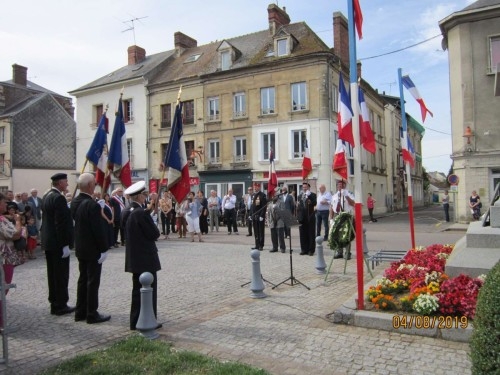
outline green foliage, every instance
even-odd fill
[[[429,177],[425,168],[425,167],[422,166],[422,170],[423,188],[424,192],[427,192],[430,186],[430,182]]]
[[[500,374],[500,262],[498,262],[487,275],[486,280],[479,292],[476,308],[476,312],[473,324],[474,329],[470,345],[471,351],[470,355],[472,363],[472,373],[477,375],[488,374]]]
[[[266,371],[235,362],[226,362],[222,363],[216,359],[192,352],[184,351],[178,351],[169,344],[160,340],[149,340],[138,335],[134,335],[113,345],[110,348],[75,357],[41,373],[43,375],[58,375],[62,374],[83,375],[99,375],[103,374],[110,375],[135,374],[187,374],[224,375],[268,375]]]

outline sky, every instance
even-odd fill
[[[28,80],[55,92],[64,95],[127,64],[127,47],[136,44],[144,48],[148,55],[174,49],[174,32],[180,31],[197,40],[199,45],[259,31],[268,28],[267,7],[273,0],[192,0],[181,2],[153,0],[87,0],[83,1],[31,0],[3,2],[0,14],[0,81],[12,80],[12,64],[18,64],[28,68]],[[398,68],[402,69],[403,75],[409,74],[434,117],[427,116],[424,126],[426,130],[422,144],[423,164],[428,172],[437,171],[447,174],[451,165],[451,132],[448,53],[442,50],[439,21],[470,4],[475,0],[359,0],[363,14],[363,39],[357,42],[357,59],[362,61],[363,78],[374,88],[393,96],[399,96]],[[333,47],[333,33],[332,16],[335,11],[341,11],[347,18],[347,0],[279,0],[273,2],[285,8],[292,22],[305,22],[329,47]],[[420,108],[405,89],[406,111],[421,123]]]

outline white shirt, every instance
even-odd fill
[[[342,209],[341,211],[348,212],[352,213],[354,211],[354,207],[350,205],[347,199],[345,198],[346,196],[354,200],[354,195],[348,191],[344,189],[343,188],[340,192],[338,191],[332,196],[331,205],[332,209],[334,213],[338,213],[337,210],[337,206],[340,200],[340,205]]]
[[[230,195],[232,196],[226,196],[224,199],[223,206],[224,210],[229,209],[233,209],[235,208],[236,200],[236,196],[234,195]]]
[[[322,193],[318,193],[317,198],[317,205],[316,207],[317,211],[328,211],[330,207],[331,203],[332,197],[331,193],[329,191],[325,191],[322,195]]]

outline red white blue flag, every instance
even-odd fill
[[[276,189],[278,185],[277,174],[275,168],[275,164],[274,151],[271,147],[269,157],[270,164],[269,169],[268,190],[268,194],[270,198],[274,196],[275,190]]]
[[[307,140],[305,142],[305,146],[302,164],[302,179],[305,180],[308,176],[312,170],[312,161],[310,156],[310,152]]]
[[[358,37],[361,41],[362,37],[362,31],[363,17],[361,9],[359,2],[359,0],[353,0],[354,20]]]
[[[189,174],[189,165],[187,159],[185,144],[183,138],[182,115],[182,101],[176,107],[172,128],[164,163],[164,167],[168,168],[167,181],[167,187],[178,202],[182,201],[190,191]]]
[[[92,143],[86,155],[87,160],[95,167],[96,171],[96,184],[104,188],[104,183],[106,174],[108,155],[107,138],[107,134],[108,120],[104,112],[99,123]],[[108,181],[106,185],[109,186],[109,181]],[[107,179],[109,180],[109,174]]]
[[[122,99],[120,96],[118,107],[116,114],[115,121],[108,157],[108,170],[114,174],[121,182],[125,187],[129,187],[132,183],[131,178],[130,162],[128,153],[126,133],[123,112]]]
[[[425,122],[425,120],[427,112],[432,116],[434,115],[433,114],[426,106],[424,101],[415,85],[408,75],[401,77],[402,83],[420,105],[421,111],[422,121]]]
[[[370,125],[369,113],[364,96],[363,92],[359,86],[358,90],[359,106],[360,110],[359,114],[360,134],[360,142],[363,147],[370,153],[375,154],[376,150],[376,143],[375,138]]]
[[[353,112],[351,107],[351,103],[350,96],[347,92],[344,85],[342,73],[340,71],[339,78],[339,88],[338,111],[337,121],[338,127],[338,137],[343,140],[350,143],[354,148],[354,141],[352,127],[352,122]]]
[[[407,163],[413,168],[415,164],[415,154],[413,146],[408,135],[406,130],[405,132],[402,128],[401,133],[402,156],[404,162]],[[406,141],[407,139],[406,146],[404,140],[406,134]]]
[[[336,149],[333,160],[332,166],[332,170],[340,176],[345,180],[347,180],[348,176],[347,164],[346,153],[346,149],[344,144],[342,140],[338,138]]]

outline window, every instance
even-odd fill
[[[0,144],[5,144],[5,132],[6,128],[4,127],[0,127]]]
[[[220,53],[221,65],[221,70],[227,70],[230,68],[231,64],[231,53],[228,49],[228,51],[224,51]]]
[[[217,138],[217,140],[209,140],[209,145],[208,143],[209,148],[208,157],[208,164],[219,164],[221,163],[220,156],[220,142]]]
[[[166,155],[168,148],[168,143],[162,143],[161,146],[161,153],[162,157],[161,162],[164,163],[166,159]]]
[[[103,106],[101,103],[100,105],[96,105],[94,106],[95,110],[95,116],[96,122],[95,120],[96,127],[99,124],[104,111],[103,110]]]
[[[130,100],[124,100],[122,101],[123,105],[123,111],[124,119],[124,123],[133,122],[134,120],[133,116],[133,112],[132,99],[128,99]]]
[[[273,87],[269,87],[267,88],[262,88],[261,91],[261,113],[264,115],[271,114],[275,113],[275,88]]]
[[[292,133],[292,158],[295,159],[301,159],[303,156],[303,151],[304,153],[307,138],[307,134],[306,130],[293,130]]]
[[[129,158],[130,164],[130,169],[133,169],[133,150],[132,139],[127,139],[127,153]]]
[[[277,55],[280,56],[284,56],[289,54],[288,51],[288,40],[286,39],[280,39],[278,40],[277,41]]]
[[[164,104],[166,105],[161,105],[161,128],[166,128],[171,127],[171,117],[172,119],[171,112],[171,104]]]
[[[244,137],[235,137],[234,142],[234,161],[237,162],[242,162],[247,160],[246,142],[246,138]]]
[[[0,173],[5,173],[5,154],[0,154]]]
[[[338,87],[334,84],[332,86],[332,111],[334,112],[338,112],[338,99],[339,91]]]
[[[307,108],[306,89],[306,84],[305,82],[301,82],[299,83],[294,83],[291,88],[292,90],[292,111],[297,111],[304,110]]]
[[[185,61],[185,63],[188,63],[197,61],[201,55],[202,54],[196,54],[189,56]]]
[[[383,137],[384,135],[382,125],[382,120],[380,115],[377,115],[377,117],[376,132],[378,133],[379,137]]]
[[[245,93],[235,93],[234,96],[233,118],[239,118],[246,117],[246,98]]]
[[[500,36],[493,36],[495,37],[490,37],[490,63],[489,72],[491,73],[496,72],[497,65],[500,64]]]
[[[275,133],[262,133],[261,136],[261,142],[262,146],[261,157],[262,160],[269,160],[269,156],[271,148],[274,150],[275,158],[276,158],[275,137]]]
[[[213,98],[208,98],[208,121],[215,121],[220,120],[220,118],[219,97],[211,97]]]
[[[191,101],[185,101],[183,104],[183,124],[194,124],[194,100],[189,100]]]

